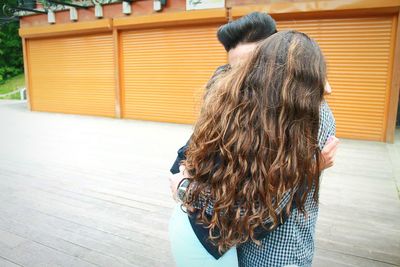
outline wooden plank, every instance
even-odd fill
[[[23,266],[21,265],[20,265],[12,261],[7,259],[0,256],[0,266],[5,267],[14,267]]]
[[[389,264],[382,262],[361,257],[350,255],[343,253],[326,250],[317,248],[316,252],[316,256],[312,266],[327,266],[360,267],[360,266],[367,267],[386,267],[399,266],[395,265]]]
[[[274,2],[262,5],[250,5],[232,6],[232,16],[235,18],[243,16],[254,11],[267,12],[275,17],[282,14],[287,14],[289,18],[292,13],[306,13],[319,14],[321,17],[322,12],[339,12],[346,13],[352,12],[358,14],[376,14],[381,12],[386,13],[397,11],[400,5],[400,1],[396,0],[383,0],[378,2],[373,0],[349,0],[345,1],[310,1],[282,2]]]
[[[96,265],[103,266],[156,266],[160,264],[159,262],[150,260],[134,252],[140,250],[140,246],[139,248],[132,242],[123,246],[114,238],[112,243],[107,241],[111,239],[105,235],[97,233],[97,235],[92,233],[90,235],[82,234],[86,231],[78,225],[74,225],[75,228],[70,228],[65,222],[58,220],[51,223],[43,217],[41,221],[43,225],[33,223],[29,225],[16,219],[4,218],[0,218],[0,228],[6,228],[16,234],[25,236],[28,239],[69,255],[76,257],[82,260]],[[37,217],[30,217],[34,222],[39,221]]]
[[[83,228],[99,227],[115,233],[115,229],[110,228],[110,224],[119,230],[116,234],[122,232],[119,229],[126,229],[122,235],[126,236],[128,232],[133,239],[130,243],[118,245],[117,254],[124,250],[123,248],[129,248],[131,252],[124,255],[134,261],[135,264],[146,264],[143,266],[159,266],[163,264],[149,260],[155,257],[155,253],[163,259],[169,259],[168,255],[165,250],[159,247],[163,242],[168,249],[167,236],[161,240],[157,237],[163,236],[166,231],[160,232],[153,229],[165,225],[162,228],[166,227],[165,223],[168,218],[165,215],[163,220],[157,220],[156,216],[151,214],[144,219],[143,212],[132,217],[127,213],[118,213],[118,207],[111,209],[104,209],[102,205],[97,202],[99,209],[80,203],[77,199],[71,198],[57,197],[57,194],[53,194],[31,187],[29,196],[23,196],[26,192],[21,189],[22,204],[17,201],[9,201],[7,205],[0,205],[3,212],[17,212],[17,214],[24,214],[24,218],[20,218],[21,223],[27,219],[23,219],[34,211],[41,216],[54,216],[58,221],[56,224],[48,228],[54,232],[54,227],[57,228],[65,224],[63,220],[69,220],[78,224],[69,230],[73,231],[79,225],[78,229]],[[16,192],[30,181],[24,181],[18,185],[15,183],[8,188],[7,192]],[[95,238],[98,240],[92,246],[105,243],[109,237],[101,235]],[[30,210],[20,210],[19,207],[28,202],[30,203]],[[15,177],[6,178],[0,182],[7,182],[11,184]],[[107,253],[116,249],[114,246],[111,248],[103,249],[102,253]],[[7,199],[10,197],[6,195],[1,196]],[[114,241],[114,245],[122,243]],[[151,224],[158,221],[156,226]],[[40,187],[45,185],[39,182]],[[39,227],[46,224],[40,223]],[[113,220],[107,220],[110,216]],[[28,221],[34,221],[32,217]],[[15,223],[11,223],[8,225],[15,225]],[[89,236],[93,239],[93,234]],[[79,238],[78,240],[73,242],[80,242]],[[141,234],[143,233],[152,233],[150,234]]]
[[[154,28],[157,27],[161,27],[183,25],[204,23],[223,22],[227,21],[225,9],[218,8],[220,9],[198,10],[193,10],[189,12],[183,11],[185,12],[161,13],[151,15],[135,16],[116,18],[113,21],[113,27],[117,29],[134,29],[150,27]]]
[[[85,267],[83,266],[91,267],[98,266],[66,254],[44,245],[33,241],[27,241],[12,249],[4,245],[0,244],[0,257],[17,265],[24,266],[70,266]]]
[[[394,144],[387,144],[387,147],[388,153],[390,157],[390,161],[392,164],[392,168],[394,176],[394,180],[397,186],[397,191],[399,195],[399,199],[400,197],[400,147],[400,132],[398,129],[395,136],[395,140]]]
[[[41,26],[33,26],[19,29],[19,36],[26,38],[39,38],[43,37],[56,36],[75,35],[79,34],[96,33],[110,31],[112,30],[112,19],[102,19],[99,20],[80,22],[65,24],[60,24]]]
[[[0,123],[2,127],[0,143],[0,266],[14,264],[25,266],[39,265],[86,266],[174,266],[168,242],[168,220],[174,203],[170,197],[168,177],[168,170],[179,148],[191,134],[191,128],[187,126],[43,113],[30,113],[19,104],[0,102]],[[392,145],[383,143],[342,140],[335,165],[332,169],[325,171],[321,188],[320,211],[316,232],[316,252],[314,266],[400,266],[400,203],[394,177],[398,174],[398,164],[400,156],[399,142]]]

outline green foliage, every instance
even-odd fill
[[[23,72],[23,66],[22,45],[21,40],[18,34],[19,24],[18,22],[9,22],[11,23],[2,24],[0,27],[0,84],[4,83],[5,80],[15,76]],[[8,4],[14,6],[16,5],[17,0],[1,0]],[[0,10],[0,16],[3,16],[2,11],[2,7]]]

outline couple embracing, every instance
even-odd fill
[[[254,12],[219,28],[217,35],[219,40],[228,52],[229,65],[219,67],[208,83],[200,114],[191,137],[185,146],[178,151],[178,156],[171,170],[174,175],[170,179],[173,196],[179,202],[171,217],[169,229],[172,253],[178,267],[219,266],[235,267],[282,266],[311,266],[314,252],[315,227],[318,214],[318,202],[322,171],[332,165],[338,142],[335,137],[335,122],[331,111],[324,99],[324,94],[330,93],[324,57],[317,43],[305,34],[294,31],[277,32],[275,21],[265,13]]]

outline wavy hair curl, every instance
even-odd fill
[[[281,215],[277,211],[279,203],[285,192],[291,192],[291,200],[286,209],[289,213],[294,202],[301,212],[306,214],[304,206],[308,193],[314,188],[313,200],[318,204],[320,150],[318,146],[319,108],[322,100],[326,78],[326,65],[321,51],[316,42],[303,33],[292,31],[284,31],[275,34],[261,43],[252,56],[240,66],[232,68],[214,83],[207,93],[186,154],[187,158],[183,163],[194,181],[190,196],[185,204],[191,206],[205,196],[213,202],[214,212],[212,216],[207,216],[204,208],[199,212],[198,221],[209,226],[211,239],[222,252],[235,245],[251,240],[256,241],[255,230],[259,226],[263,227],[266,218],[272,218],[273,223],[272,228],[277,226]]]

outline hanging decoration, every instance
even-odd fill
[[[123,0],[122,3],[122,13],[127,15],[131,14],[132,10],[131,9],[131,0]]]
[[[118,2],[122,3],[122,13],[128,15],[132,13],[132,5],[133,0],[86,0],[82,3],[71,2],[67,2],[64,0],[18,0],[16,6],[5,4],[0,7],[3,11],[3,15],[0,19],[0,25],[12,21],[18,21],[20,16],[23,16],[34,13],[41,14],[47,14],[48,19],[48,23],[52,24],[56,23],[56,11],[69,9],[71,21],[78,21],[78,9],[87,9],[94,6],[94,14],[96,18],[103,18],[104,15],[103,10],[103,5]],[[166,4],[166,0],[153,0],[153,11],[161,11]],[[36,8],[36,1],[40,4],[40,8]]]

